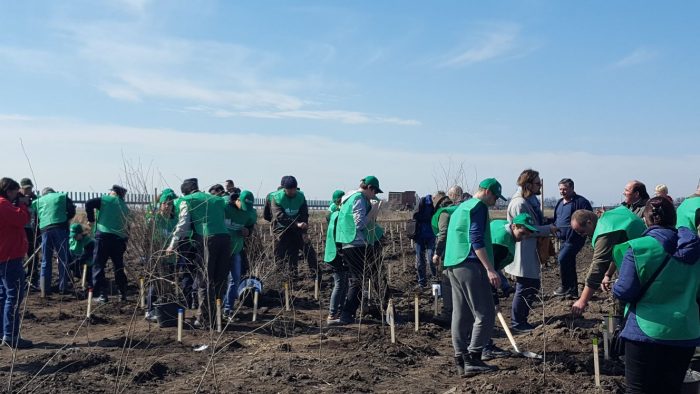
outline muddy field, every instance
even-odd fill
[[[0,353],[0,388],[5,391],[46,393],[127,392],[313,392],[501,393],[595,392],[591,343],[593,338],[602,336],[599,323],[609,308],[609,300],[595,298],[584,318],[572,319],[569,312],[571,302],[546,296],[533,310],[530,321],[543,323],[531,333],[515,337],[520,349],[544,354],[544,361],[513,357],[490,361],[501,368],[498,372],[466,379],[455,375],[450,331],[432,323],[433,301],[429,291],[421,293],[421,324],[417,333],[413,321],[414,283],[413,254],[407,241],[394,232],[392,242],[384,247],[384,266],[389,269],[389,289],[402,323],[396,330],[397,344],[391,344],[388,326],[383,325],[377,298],[371,297],[360,325],[328,327],[325,322],[332,279],[326,271],[323,277],[320,301],[314,301],[313,279],[302,279],[293,284],[293,310],[285,311],[283,300],[274,289],[266,292],[257,322],[251,322],[252,309],[244,306],[239,309],[233,322],[227,324],[223,333],[188,328],[180,345],[175,328],[161,328],[143,319],[143,312],[138,306],[138,288],[132,286],[129,302],[120,304],[114,296],[108,304],[95,308],[91,320],[86,319],[86,302],[73,296],[53,296],[42,300],[35,292],[29,296],[23,322],[23,335],[35,342],[35,349],[17,351],[15,355],[5,346]],[[621,364],[601,360],[602,391],[622,393],[623,371]],[[543,294],[548,295],[558,286],[558,269],[553,265],[543,268]],[[592,249],[588,245],[579,256],[579,281],[583,280]],[[509,349],[510,345],[503,331],[498,329],[495,335],[496,345]],[[508,321],[511,301],[501,300],[501,308]],[[194,351],[195,346],[210,345],[205,351]]]

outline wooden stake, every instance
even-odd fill
[[[369,300],[371,299],[372,289],[371,283],[371,279],[368,279],[367,298]]]
[[[390,326],[391,343],[393,344],[396,343],[395,332],[395,321],[393,311],[393,301],[391,298],[388,303],[388,315]]]
[[[145,308],[145,282],[143,277],[139,277],[140,290],[139,294],[140,302],[140,308],[143,309]]]
[[[222,332],[222,316],[221,303],[221,299],[216,298],[216,309],[217,317],[216,315],[217,325],[217,332]]]
[[[87,312],[86,317],[89,318],[90,318],[91,314],[91,305],[93,296],[93,292],[92,288],[90,288],[88,289],[87,308]]]
[[[257,319],[258,303],[258,293],[256,290],[252,290],[254,291],[253,298],[253,315],[252,320],[254,323]]]
[[[438,298],[439,298],[437,294],[435,294],[434,297],[434,316],[438,316],[439,314]]]
[[[284,289],[285,303],[285,307],[286,311],[290,311],[291,310],[289,292],[289,286],[288,282],[284,282]]]
[[[182,333],[184,318],[184,309],[180,308],[178,310],[178,326],[177,337],[177,341],[181,343],[182,341]]]
[[[594,363],[595,383],[596,387],[601,388],[600,379],[599,355],[598,352],[598,340],[597,338],[593,338],[593,351]]]
[[[40,277],[40,296],[41,298],[45,298],[46,295],[45,290],[45,277]]]
[[[81,288],[84,289],[86,288],[87,274],[87,264],[83,264],[82,276],[81,281]]]
[[[319,297],[319,282],[318,278],[315,278],[314,281],[314,300],[318,301]]]
[[[416,293],[414,297],[414,303],[415,323],[415,332],[418,332],[419,330],[419,295]]]

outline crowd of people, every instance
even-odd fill
[[[652,198],[641,181],[630,181],[624,188],[624,202],[614,210],[594,210],[589,201],[575,191],[573,179],[565,178],[558,183],[560,196],[550,217],[546,217],[540,199],[542,184],[539,172],[527,168],[517,178],[517,192],[507,200],[502,194],[502,184],[494,178],[482,179],[472,197],[458,186],[420,198],[412,219],[410,235],[415,247],[417,291],[438,285],[444,301],[442,311],[436,320],[451,329],[457,373],[466,377],[498,369],[484,361],[513,354],[494,345],[492,338],[498,301],[512,294],[510,332],[526,335],[538,327],[528,317],[541,292],[541,267],[550,254],[552,239],[556,240],[560,285],[550,296],[573,301],[572,314],[581,316],[597,291],[611,292],[620,304],[617,314],[624,315],[623,337],[626,381],[630,392],[655,392],[653,388],[666,387],[671,393],[679,386],[700,339],[700,190],[675,207],[665,185],[657,186]],[[14,348],[29,348],[33,344],[19,334],[20,305],[28,288],[40,291],[43,296],[74,293],[73,278],[84,274],[98,304],[109,302],[105,266],[111,260],[120,301],[127,301],[127,278],[124,269],[132,212],[125,201],[126,189],[115,184],[108,194],[85,202],[87,227],[74,220],[77,208],[67,195],[45,187],[37,197],[30,179],[1,178],[0,183],[0,293],[2,342]],[[258,220],[252,191],[237,189],[232,180],[200,192],[197,178],[183,180],[180,197],[171,189],[164,190],[146,213],[146,222],[153,228],[152,241],[164,248],[165,270],[176,272],[183,304],[197,310],[194,327],[210,328],[216,320],[211,310],[216,300],[223,300],[225,315],[231,315],[239,294],[239,286],[249,266],[245,241],[253,232]],[[323,260],[333,276],[327,325],[343,325],[355,322],[367,277],[376,274],[376,263],[380,259],[384,230],[376,221],[382,204],[377,195],[383,193],[375,176],[362,177],[356,190],[334,192],[326,219],[328,223]],[[305,197],[294,176],[283,176],[277,190],[266,195],[263,218],[272,223],[275,269],[291,279],[297,277],[299,258],[307,260],[312,277],[318,281],[320,269],[309,235],[309,210]],[[593,255],[580,295],[577,273],[577,256],[590,236]],[[505,220],[491,220],[489,209],[500,199],[508,201]],[[52,264],[54,251],[58,261],[58,279],[53,287]],[[151,286],[148,298],[163,296]],[[149,300],[147,319],[156,318]]]

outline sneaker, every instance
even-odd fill
[[[469,377],[474,376],[478,374],[492,372],[498,370],[498,367],[489,365],[482,361],[482,352],[471,352],[467,355],[463,355],[464,367],[464,376]]]
[[[531,332],[531,331],[536,327],[528,323],[522,323],[514,326],[511,326],[511,331],[515,334],[526,334]]]
[[[93,302],[97,304],[101,304],[109,302],[108,299],[109,298],[105,295],[100,295],[100,296],[94,299]]]
[[[28,349],[33,347],[33,342],[29,340],[24,339],[20,337],[14,338],[15,339],[6,337],[2,339],[2,344],[7,346],[11,348],[22,349]]]
[[[554,296],[563,297],[576,297],[578,296],[578,292],[576,288],[566,288],[566,289],[561,286],[559,286],[553,293]]]
[[[453,357],[455,361],[456,367],[457,375],[461,377],[465,376],[465,364],[464,359],[461,355]]]
[[[207,325],[203,322],[197,319],[193,321],[193,327],[196,329],[208,329]]]
[[[494,344],[490,344],[485,347],[482,353],[481,359],[486,361],[491,360],[497,358],[501,358],[513,356],[511,352],[500,348]]]

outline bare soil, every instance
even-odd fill
[[[332,281],[328,273],[324,273],[320,301],[313,300],[313,280],[306,279],[293,283],[293,310],[285,312],[283,299],[274,291],[266,292],[258,322],[251,322],[252,308],[241,307],[234,322],[227,324],[223,333],[187,328],[181,344],[176,341],[176,328],[161,328],[143,319],[143,311],[137,306],[138,288],[132,287],[129,302],[121,303],[114,296],[107,305],[96,307],[92,319],[86,319],[86,301],[69,296],[40,299],[36,293],[29,294],[22,329],[25,336],[35,342],[34,349],[17,351],[15,355],[5,346],[0,352],[0,389],[9,392],[55,393],[120,392],[348,392],[465,393],[579,393],[595,392],[591,339],[602,336],[599,323],[607,313],[611,302],[603,298],[594,300],[583,318],[573,319],[570,314],[571,302],[547,296],[558,286],[558,267],[543,267],[543,301],[531,312],[531,322],[541,323],[532,333],[515,337],[520,348],[545,355],[543,361],[515,357],[493,360],[500,371],[467,379],[455,375],[450,331],[431,322],[433,302],[429,292],[421,293],[421,322],[418,333],[414,331],[413,315],[414,283],[413,255],[406,239],[400,244],[395,233],[395,245],[384,248],[385,261],[390,270],[389,286],[402,324],[396,330],[397,343],[391,344],[388,326],[384,325],[375,300],[371,300],[361,324],[341,327],[328,327],[325,322]],[[601,348],[602,392],[623,392],[623,368],[619,362],[602,360]],[[578,256],[579,278],[582,282],[592,250],[587,246]],[[503,331],[498,329],[495,336],[496,345],[508,349],[510,345]],[[501,309],[508,320],[512,298],[501,301]],[[208,344],[208,349],[198,352],[193,347]]]

